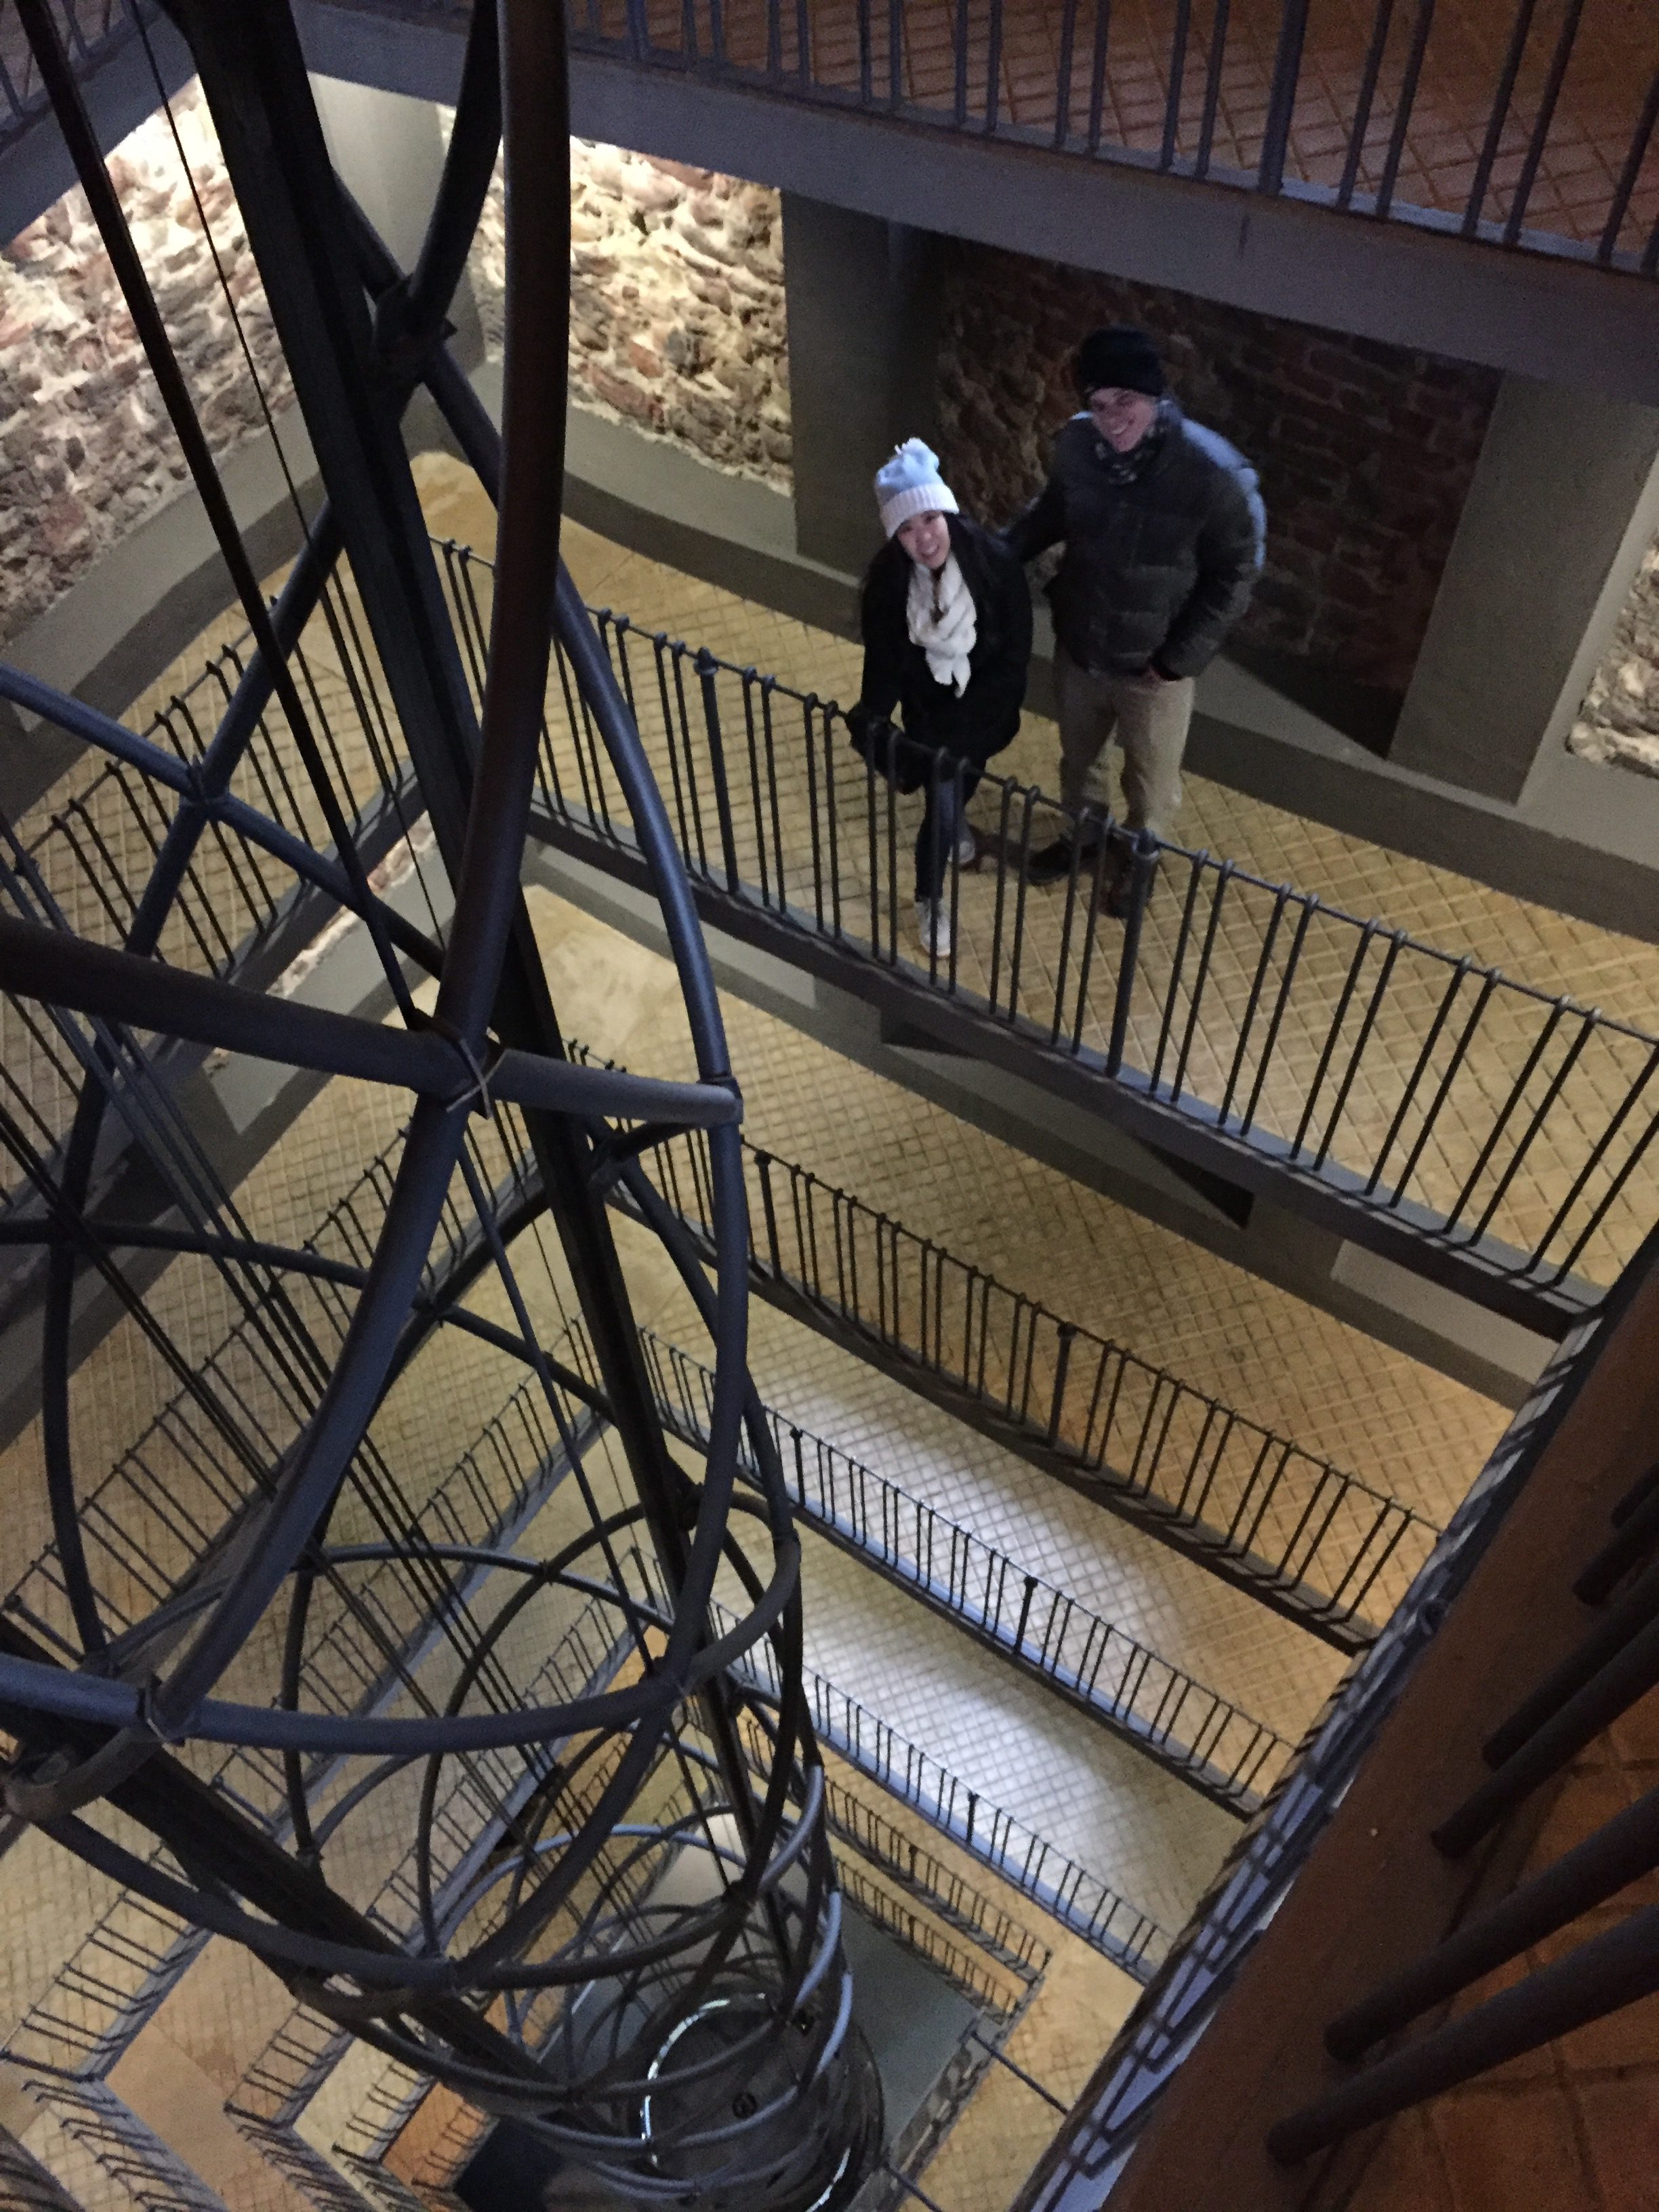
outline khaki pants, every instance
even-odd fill
[[[1109,809],[1109,793],[1098,763],[1109,740],[1115,732],[1123,748],[1124,823],[1131,830],[1146,828],[1159,837],[1169,837],[1182,797],[1180,770],[1193,710],[1195,686],[1191,678],[1169,682],[1152,678],[1092,673],[1079,667],[1061,647],[1055,648],[1054,668],[1061,751],[1061,795],[1068,806],[1079,810],[1086,803]]]

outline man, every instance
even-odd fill
[[[1080,858],[1098,844],[1099,817],[1087,811],[1097,762],[1115,731],[1122,744],[1126,828],[1168,836],[1181,801],[1180,770],[1193,709],[1194,683],[1246,606],[1261,563],[1266,519],[1254,471],[1224,439],[1186,418],[1168,392],[1163,366],[1151,337],[1139,328],[1115,326],[1091,333],[1080,348],[1075,373],[1085,409],[1060,430],[1047,487],[1003,535],[1009,550],[1026,562],[1063,540],[1065,553],[1049,591],[1056,636],[1054,668],[1061,749],[1060,794],[1077,817]],[[1030,881],[1045,884],[1071,873],[1073,844],[1061,837],[1031,857]],[[1121,864],[1107,893],[1108,911],[1127,912],[1133,872]]]

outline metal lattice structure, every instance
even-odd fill
[[[142,788],[156,830],[143,894],[112,934],[65,912],[9,823],[0,858],[0,988],[69,1090],[55,1127],[15,1074],[0,1110],[10,1189],[0,1220],[12,1308],[37,1317],[50,1555],[0,1617],[0,1730],[9,1741],[5,1806],[161,1915],[248,1946],[322,2021],[544,2136],[551,2156],[639,2202],[804,2212],[848,2202],[880,2150],[880,2089],[850,2019],[822,1774],[802,1685],[798,1545],[774,1440],[745,1372],[746,1236],[738,1091],[684,868],[607,654],[559,561],[568,258],[565,53],[559,12],[522,0],[476,9],[446,172],[416,267],[398,269],[332,172],[286,0],[168,0],[195,61],[326,493],[277,600],[264,599],[48,0],[18,0],[35,82],[54,110],[252,642],[205,744],[174,751],[8,667],[0,690]],[[550,671],[626,799],[670,939],[698,1077],[676,1083],[579,1065],[568,1057],[519,883]],[[391,1175],[357,1200],[348,1245],[259,1234],[191,1126],[168,1070],[205,1048],[410,1094],[415,1103]],[[698,1246],[672,1220],[653,1226],[704,1316],[714,1359],[697,1479],[669,1451],[605,1200],[644,1152],[687,1129],[704,1139],[712,1207]],[[499,507],[498,568],[481,711],[476,711],[400,434],[403,412],[423,385]],[[365,932],[396,1013],[387,1024],[261,993],[231,946],[178,949],[211,860],[309,940],[346,917]],[[443,1408],[464,1374],[495,1376],[502,1413],[544,1439],[525,1497],[434,1525],[412,1464],[410,1406]],[[87,1462],[76,1316],[94,1292],[176,1389],[167,1417],[112,1489]],[[500,149],[507,173],[509,335],[500,434],[447,351],[445,319]],[[392,740],[355,783],[301,682],[299,634],[314,620],[370,640]],[[395,836],[443,886],[421,927],[370,876]],[[175,1284],[233,1324],[210,1361],[178,1322]],[[293,762],[285,793],[248,765],[254,730],[278,719]],[[388,1828],[400,1841],[375,1902],[362,1871]],[[601,1660],[549,1672],[578,1629]],[[558,1537],[538,1549],[536,1512],[553,1496]],[[593,1485],[594,1451],[606,1454],[619,1507]],[[155,1203],[125,1203],[137,1161]]]

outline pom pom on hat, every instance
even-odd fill
[[[922,441],[912,437],[896,447],[891,459],[875,474],[875,491],[882,527],[890,540],[904,520],[926,512],[959,513],[958,501],[940,477],[939,459]]]
[[[1076,367],[1076,379],[1079,392],[1085,400],[1096,389],[1110,388],[1135,392],[1158,399],[1167,389],[1163,365],[1152,340],[1145,331],[1128,325],[1114,325],[1091,332],[1080,345]]]

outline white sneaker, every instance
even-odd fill
[[[949,908],[942,901],[921,899],[917,902],[918,926],[923,951],[942,963],[949,960],[952,948],[952,935]]]
[[[978,855],[977,838],[973,826],[964,820],[959,827],[956,845],[956,860],[960,867],[971,867],[975,864]]]

